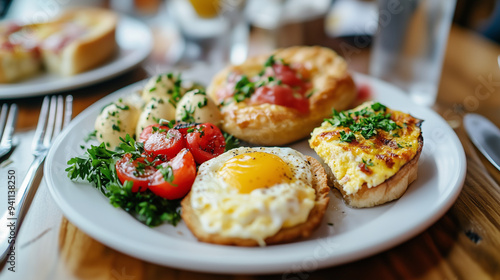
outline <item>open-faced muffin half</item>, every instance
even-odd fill
[[[220,108],[223,118],[223,129],[241,139],[254,144],[263,145],[283,145],[307,137],[313,129],[332,113],[332,108],[339,110],[347,109],[356,97],[355,85],[347,69],[347,62],[331,49],[315,46],[299,46],[276,50],[273,54],[254,57],[239,65],[231,65],[224,69],[215,76],[207,90],[210,97],[220,104]]]

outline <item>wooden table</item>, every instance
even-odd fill
[[[416,237],[390,250],[359,261],[339,266],[295,275],[241,276],[203,274],[154,265],[115,251],[89,237],[65,219],[48,192],[46,185],[42,184],[37,193],[18,237],[18,244],[16,272],[7,271],[5,266],[0,275],[0,279],[239,279],[420,279],[500,279],[500,172],[494,169],[471,144],[464,131],[461,121],[464,113],[471,112],[481,113],[500,125],[500,71],[497,65],[497,57],[500,53],[500,46],[486,40],[466,30],[454,26],[451,31],[440,85],[438,102],[434,108],[454,127],[465,149],[467,157],[467,174],[463,190],[455,204],[440,220]],[[74,95],[74,110],[76,114],[104,96],[124,86],[147,77],[146,70],[154,64],[150,58],[143,66],[112,80],[90,87],[69,92]],[[20,107],[18,131],[34,129],[42,98],[15,100]],[[350,57],[351,68],[356,71],[367,72],[369,50],[361,49]]]

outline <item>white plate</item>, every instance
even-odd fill
[[[182,221],[176,228],[167,224],[150,229],[119,208],[114,208],[100,192],[87,183],[75,183],[69,180],[64,170],[68,159],[83,153],[79,145],[83,143],[82,139],[93,129],[94,121],[101,108],[121,96],[127,95],[141,86],[137,84],[122,89],[98,102],[79,115],[55,142],[47,158],[45,166],[45,178],[56,202],[70,221],[95,239],[119,251],[150,262],[183,269],[219,273],[285,273],[298,270],[306,271],[345,263],[375,254],[401,243],[420,233],[440,218],[455,201],[463,184],[466,168],[465,154],[459,140],[454,132],[440,116],[429,109],[415,105],[398,89],[388,84],[357,73],[355,77],[358,84],[369,84],[372,88],[376,99],[390,107],[408,112],[414,116],[425,120],[422,127],[424,140],[424,147],[419,163],[419,176],[401,199],[382,206],[366,209],[354,209],[347,207],[336,193],[331,192],[331,201],[324,219],[319,229],[308,239],[287,244],[256,248],[246,248],[216,245],[197,242]],[[305,140],[291,146],[306,154],[315,155]]]
[[[116,39],[119,47],[119,51],[111,61],[97,68],[69,77],[63,77],[49,73],[43,73],[35,77],[17,83],[9,84],[0,84],[0,99],[30,97],[58,92],[77,88],[97,83],[121,74],[142,62],[148,56],[152,49],[153,44],[151,31],[144,23],[126,16],[121,16],[117,26],[116,35]]]

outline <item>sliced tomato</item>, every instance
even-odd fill
[[[184,137],[192,127],[193,129],[198,123],[180,123],[176,125],[175,124],[174,129],[175,129],[179,130]]]
[[[295,109],[303,114],[307,114],[309,111],[309,100],[305,97],[299,93],[294,92],[294,90],[287,86],[276,85],[274,86],[267,86],[259,87],[256,91],[252,96],[250,100],[251,104],[261,104],[265,103],[274,104],[291,108]]]
[[[158,129],[168,129],[168,127],[161,126],[158,124],[152,124],[154,125],[150,125],[143,129],[137,141],[138,142],[140,142],[144,143],[150,136],[153,132],[153,127],[155,127]]]
[[[183,149],[169,162],[162,163],[158,166],[159,168],[152,176],[149,188],[154,194],[167,199],[179,199],[186,195],[190,190],[196,176],[196,165],[193,156],[189,150]],[[171,171],[167,170],[171,168]]]
[[[125,154],[122,158],[116,162],[115,166],[117,173],[118,178],[123,185],[127,181],[133,181],[132,192],[143,191],[147,189],[152,176],[158,170],[153,166],[149,165],[146,158],[140,158],[133,160],[131,154]]]
[[[273,67],[275,73],[275,77],[277,80],[281,80],[283,84],[289,85],[291,87],[300,87],[305,82],[299,77],[298,72],[286,65],[280,64],[274,64]]]
[[[144,142],[144,149],[146,152],[155,156],[163,156],[167,158],[167,160],[171,159],[177,155],[185,146],[185,141],[182,134],[177,129],[162,128],[161,126],[157,129],[153,129],[148,138]]]
[[[210,123],[206,123],[197,125],[191,130],[186,135],[186,143],[188,148],[194,156],[196,163],[201,164],[206,161],[215,157],[223,153],[225,149],[225,139],[222,133],[218,127]]]

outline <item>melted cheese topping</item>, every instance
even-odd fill
[[[390,119],[401,127],[391,131],[385,131],[378,128],[375,135],[366,140],[359,132],[354,133],[355,140],[348,142],[341,141],[340,131],[350,132],[349,127],[335,127],[327,121],[313,131],[309,144],[331,169],[336,179],[343,187],[346,194],[354,194],[365,184],[369,188],[379,185],[399,171],[403,165],[410,161],[417,153],[419,146],[419,138],[421,134],[420,121],[408,114],[387,108],[385,113],[391,115]],[[370,106],[370,103],[366,103],[348,112],[354,112]]]

